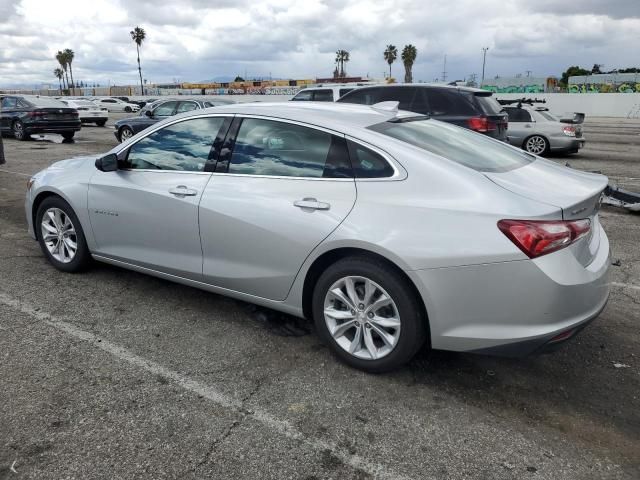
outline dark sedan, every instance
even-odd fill
[[[45,133],[56,133],[62,135],[65,140],[71,140],[76,132],[81,129],[81,123],[77,109],[69,107],[60,101],[51,98],[35,96],[1,95],[0,132],[12,134],[17,140],[28,140],[32,134]]]
[[[169,100],[153,102],[150,109],[141,110],[141,115],[120,120],[115,123],[115,136],[120,142],[124,142],[139,132],[165,118],[184,112],[216,106],[217,102],[190,99],[186,100],[182,100],[168,99]]]

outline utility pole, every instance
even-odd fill
[[[442,82],[445,83],[446,81],[447,74],[446,69],[446,59],[447,57],[445,53],[444,58],[442,76]]]
[[[4,164],[5,163],[5,159],[3,146],[2,135],[0,135],[0,165]]]
[[[482,75],[481,82],[480,86],[482,86],[484,84],[485,74],[486,54],[489,49],[489,47],[484,47],[482,48],[483,54],[483,58]]]
[[[532,72],[533,71],[527,70],[526,70],[527,77],[530,77]]]

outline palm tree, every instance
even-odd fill
[[[75,83],[73,77],[72,66],[72,62],[74,58],[75,54],[72,50],[67,48],[63,52],[67,64],[70,72],[71,80],[71,89],[75,88]]]
[[[53,71],[54,77],[55,75],[57,79],[58,77],[59,83],[60,93],[62,96],[62,81],[64,77],[64,73],[62,69],[60,68],[55,68]]]
[[[346,76],[344,66],[344,64],[350,60],[350,55],[348,51],[344,50],[339,50],[337,51],[336,52],[336,57],[335,61],[340,65],[339,74],[340,78],[344,78]]]
[[[66,56],[62,51],[58,51],[55,57],[61,66],[65,74],[66,78],[66,84],[65,88],[69,88],[69,81],[67,73],[67,61]]]
[[[136,43],[137,51],[137,56],[138,68],[139,72],[142,95],[144,95],[144,89],[141,70],[140,61],[140,57],[139,50],[143,42],[146,38],[146,34],[144,29],[138,26],[136,26],[130,33],[132,40]]]
[[[384,52],[384,57],[385,61],[389,64],[389,76],[391,79],[391,67],[392,63],[396,60],[398,52],[397,53],[397,49],[394,45],[390,44],[388,44]]]
[[[412,67],[416,59],[417,55],[417,50],[415,46],[408,44],[403,49],[401,54],[401,58],[403,62],[405,69],[405,83],[412,83],[413,80],[412,75]]]

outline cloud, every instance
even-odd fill
[[[349,74],[380,77],[389,69],[382,55],[386,45],[392,43],[400,50],[409,42],[418,48],[418,56],[413,69],[415,79],[430,81],[441,74],[446,53],[448,79],[458,79],[480,71],[482,66],[482,47],[488,47],[487,76],[507,76],[531,70],[535,76],[558,75],[569,65],[604,63],[606,68],[634,66],[636,37],[640,27],[640,9],[636,0],[583,0],[578,3],[547,0],[451,0],[445,3],[438,0],[262,0],[258,2],[246,0],[90,0],[17,0],[0,4],[0,82],[7,84],[57,83],[51,72],[57,66],[54,56],[57,50],[71,48],[75,51],[74,78],[90,82],[135,84],[137,75],[136,50],[128,32],[137,25],[146,29],[147,37],[140,50],[143,74],[150,82],[193,81],[236,75],[306,78],[329,76],[334,68],[335,50],[344,48],[352,54],[346,67]],[[402,78],[402,65],[400,59],[392,67],[394,76]]]

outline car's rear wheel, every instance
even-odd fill
[[[120,129],[119,133],[119,137],[121,142],[124,142],[132,137],[134,134],[131,128],[126,126],[125,126]]]
[[[98,121],[97,120],[96,125],[100,127],[104,127],[106,125],[106,121],[104,120],[100,120],[102,121]]]
[[[75,132],[66,132],[61,134],[64,140],[69,141],[73,139],[75,134]]]
[[[370,258],[353,257],[343,259],[330,266],[320,277],[314,289],[312,308],[317,330],[322,338],[340,359],[351,366],[370,372],[382,372],[396,368],[410,360],[424,343],[427,336],[427,323],[420,303],[416,297],[415,290],[400,274],[383,262]]]
[[[60,197],[48,197],[40,205],[37,211],[35,228],[37,232],[39,244],[46,257],[55,268],[67,272],[77,272],[86,268],[91,261],[91,257],[80,222],[70,205]]]
[[[534,135],[527,138],[524,143],[524,148],[526,151],[535,155],[543,155],[547,153],[549,149],[549,144],[546,138],[542,136],[538,135]]]
[[[28,140],[30,137],[27,133],[25,129],[24,124],[19,120],[15,120],[12,126],[12,132],[15,139],[20,140]]]

